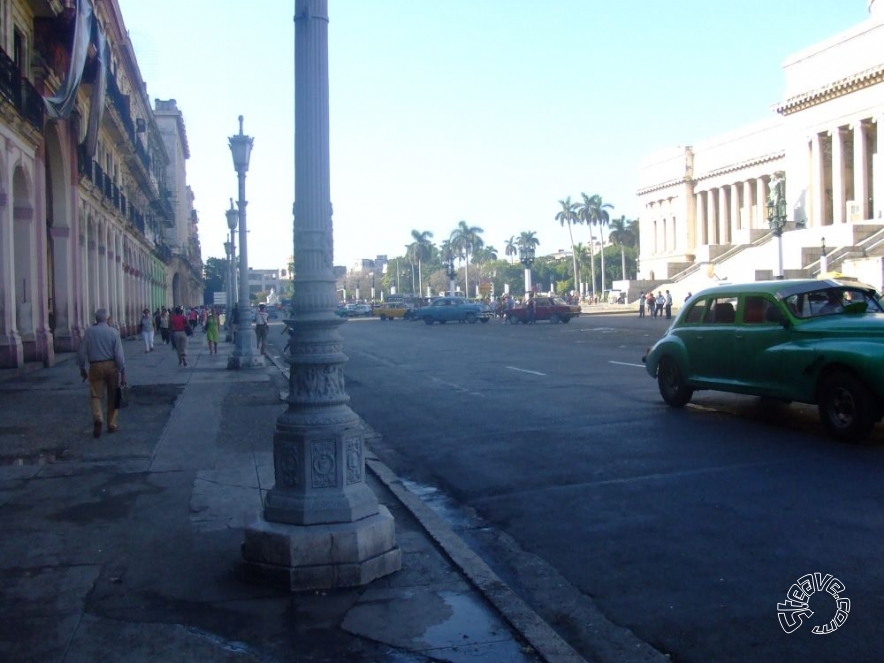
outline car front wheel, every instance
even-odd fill
[[[846,372],[836,372],[826,377],[820,388],[818,406],[820,417],[824,425],[832,436],[841,441],[860,441],[868,437],[875,423],[875,410],[873,396],[867,387],[855,376]]]
[[[669,406],[680,408],[689,403],[694,390],[687,386],[681,371],[676,361],[670,357],[662,357],[657,370],[658,388],[663,399]]]
[[[509,323],[514,325],[519,323],[519,319],[515,316],[509,316],[507,319]]]
[[[557,314],[552,314],[549,319],[550,323],[553,324],[557,324],[562,321],[561,320],[560,316]]]
[[[423,318],[425,323],[428,325],[432,325],[434,321],[432,317],[428,316],[427,316]]]
[[[466,322],[470,324],[475,324],[477,320],[477,316],[473,313],[467,313],[465,317]]]

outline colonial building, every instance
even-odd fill
[[[869,16],[863,23],[791,56],[784,64],[785,92],[771,119],[695,145],[673,149],[647,157],[640,166],[640,249],[639,278],[643,286],[664,284],[676,294],[699,289],[717,280],[756,280],[778,276],[780,254],[785,277],[814,277],[825,269],[841,269],[881,288],[884,247],[884,135],[879,124],[884,120],[884,0],[868,0]],[[788,220],[780,241],[771,233],[767,210],[771,178],[784,172]]]
[[[0,185],[0,367],[17,367],[26,362],[54,363],[55,353],[74,351],[96,308],[105,307],[125,335],[135,332],[143,307],[201,302],[201,261],[191,194],[186,185],[183,161],[188,155],[183,123],[174,102],[159,102],[154,113],[116,0],[0,0]]]

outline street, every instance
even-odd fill
[[[879,569],[884,428],[879,427],[869,445],[840,445],[824,435],[814,407],[767,403],[757,399],[700,391],[683,411],[665,406],[639,359],[665,329],[666,320],[592,314],[563,325],[426,325],[399,321],[357,320],[344,325],[347,388],[353,409],[384,438],[373,449],[390,467],[444,507],[460,532],[533,607],[586,657],[612,661],[616,647],[610,644],[625,629],[676,661],[878,660],[883,643],[877,617],[883,613],[884,580]],[[832,620],[836,599],[821,590],[809,599],[814,615],[799,629],[787,634],[778,621],[777,605],[801,576],[816,572],[840,579],[850,600],[850,616],[838,631],[819,637],[810,630]],[[277,354],[284,340],[274,328],[271,332]]]

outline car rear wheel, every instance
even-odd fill
[[[509,316],[507,320],[508,320],[509,323],[514,325],[519,323],[519,319],[515,316]]]
[[[387,316],[383,314],[382,314],[379,316],[381,321],[385,321],[387,320]]]
[[[549,319],[550,323],[553,324],[557,324],[562,321],[561,320],[560,316],[557,314],[552,314]]]
[[[479,318],[481,319],[479,320],[484,324],[489,322],[489,318],[488,317]]]
[[[423,318],[424,322],[428,325],[432,325],[434,321],[432,317],[428,316],[427,316]]]
[[[694,390],[687,386],[681,371],[676,361],[670,357],[662,357],[657,370],[658,388],[663,399],[669,406],[680,408],[689,403]]]
[[[818,406],[820,417],[824,425],[832,436],[843,441],[860,441],[868,437],[875,423],[876,416],[873,396],[867,387],[855,376],[846,372],[835,372],[826,377],[820,387]]]
[[[470,324],[475,324],[477,320],[477,316],[473,313],[467,313],[465,317],[466,322]]]
[[[570,317],[563,317],[562,319],[562,323],[565,324],[569,323],[571,319]]]

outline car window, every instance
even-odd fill
[[[857,307],[872,312],[882,312],[881,306],[874,292],[864,290],[859,288],[841,287],[826,287],[808,292],[799,293],[786,297],[784,301],[791,312],[799,318],[807,318],[839,314],[851,308],[856,312]]]
[[[699,323],[703,320],[705,311],[706,311],[708,302],[706,299],[700,299],[693,302],[690,306],[686,319],[686,323]]]
[[[736,318],[737,305],[738,299],[731,297],[719,297],[710,300],[703,322],[715,324],[727,324],[734,323]]]
[[[742,309],[743,315],[743,322],[746,324],[773,324],[766,320],[768,308],[776,305],[771,301],[762,295],[749,295],[744,298]]]

